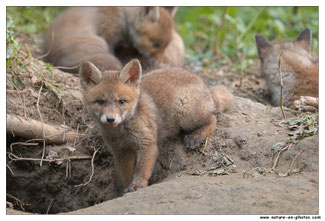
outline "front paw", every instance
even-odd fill
[[[188,148],[194,149],[200,147],[204,141],[204,138],[201,136],[197,136],[190,134],[191,135],[186,135],[184,139],[184,145]]]
[[[293,103],[293,108],[301,112],[317,112],[318,108],[318,98],[314,97],[306,96],[301,96],[299,100],[295,100]]]
[[[128,188],[124,189],[123,193],[124,192],[125,193],[137,191],[138,189],[143,188],[147,186],[147,182],[132,182]]]

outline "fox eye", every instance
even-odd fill
[[[104,105],[105,101],[102,99],[98,99],[97,98],[96,103],[101,106]]]
[[[157,49],[159,49],[161,45],[160,44],[158,41],[152,41],[152,46]]]
[[[118,100],[119,105],[123,105],[126,101],[123,99],[119,99],[121,100]]]

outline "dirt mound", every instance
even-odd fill
[[[273,177],[266,176],[243,178],[241,174],[237,173],[229,176],[219,176],[215,177],[207,176],[198,177],[185,175],[171,179],[166,181],[126,195],[123,197],[111,200],[88,208],[67,213],[70,214],[174,214],[202,214],[231,215],[248,214],[253,215],[262,214],[266,214],[270,215],[275,214],[315,214],[319,213],[318,200],[318,186],[315,182],[313,175],[307,174],[285,178],[272,176]]]
[[[182,137],[167,141],[160,150],[160,154],[150,183],[158,183],[116,199],[113,190],[114,171],[111,154],[104,147],[96,129],[84,110],[78,77],[55,69],[41,62],[23,51],[15,56],[7,67],[8,76],[7,81],[7,114],[25,119],[33,119],[45,124],[53,125],[61,129],[68,128],[78,134],[72,141],[60,145],[15,135],[14,131],[7,131],[7,204],[9,208],[34,213],[54,213],[71,212],[81,214],[216,214],[259,214],[263,213],[274,214],[318,214],[318,115],[300,115],[291,109],[286,109],[287,120],[283,120],[280,109],[268,105],[264,81],[251,74],[245,75],[240,84],[240,78],[232,72],[224,73],[221,77],[212,70],[200,72],[200,76],[210,84],[221,83],[232,89],[236,97],[235,108],[231,112],[217,114],[217,130],[210,135],[203,146],[196,150],[187,150],[182,143]]]
[[[55,213],[71,211],[81,208],[85,208],[116,197],[113,190],[114,173],[111,155],[104,146],[96,128],[85,112],[82,100],[81,90],[78,76],[64,73],[45,64],[26,52],[20,51],[12,60],[6,71],[11,74],[7,80],[7,120],[18,119],[18,128],[22,122],[33,120],[28,130],[32,137],[17,135],[16,128],[7,131],[7,194],[8,206],[20,210],[36,213]],[[195,165],[199,166],[201,162],[205,157],[198,156],[193,152],[186,150],[182,143],[182,139],[168,140],[162,149],[153,173],[149,183],[156,183],[174,172],[184,169],[191,162],[198,162],[190,166]],[[43,128],[53,126],[63,131],[61,136],[65,137],[66,127],[69,131],[73,130],[77,135],[74,139],[62,144],[54,144],[38,137],[36,126]],[[34,124],[36,120],[38,124]]]

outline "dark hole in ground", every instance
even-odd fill
[[[31,160],[34,159],[41,159],[43,150],[43,144],[42,142],[35,146],[30,146],[26,145],[26,139],[7,135],[7,201],[10,207],[27,212],[43,214],[47,213],[52,214],[66,212],[88,207],[117,197],[114,191],[114,168],[112,156],[105,148],[101,148],[95,157],[94,164],[94,173],[91,182],[84,186],[77,186],[88,181],[92,172],[91,159],[95,149],[103,145],[100,137],[99,137],[94,130],[87,135],[87,138],[81,139],[75,146],[76,150],[72,152],[73,147],[66,145],[57,146],[53,145],[46,145],[46,149],[44,159],[57,159],[53,162],[42,161],[44,165],[40,166],[40,160]],[[152,176],[149,181],[149,185],[159,182],[174,172],[186,169],[187,164],[191,164],[192,169],[194,164],[201,165],[203,158],[194,151],[185,149],[180,139],[174,139],[163,144]],[[89,156],[89,159],[79,160],[65,160],[71,157],[77,156]],[[19,157],[20,160],[11,160],[15,157]],[[13,153],[13,156],[8,153]]]
[[[108,152],[103,150],[96,155],[94,163],[95,172],[91,182],[86,185],[81,187],[76,186],[88,181],[91,173],[91,159],[79,160],[71,160],[68,166],[68,160],[49,162],[44,161],[40,168],[40,160],[34,161],[27,158],[41,158],[43,149],[43,143],[36,146],[29,146],[22,144],[13,145],[12,152],[17,157],[26,158],[18,161],[14,161],[9,158],[7,153],[7,202],[11,203],[13,208],[19,210],[23,210],[27,212],[44,214],[49,213],[51,214],[70,211],[91,206],[104,201],[114,198],[113,188],[114,178],[112,158]],[[76,150],[72,153],[67,146],[61,146],[47,145],[44,159],[65,158],[73,156],[92,156],[93,150],[76,147]],[[17,142],[26,142],[21,138],[14,137],[7,135],[7,151],[11,153],[10,144]]]

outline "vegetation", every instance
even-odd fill
[[[297,140],[302,139],[302,138],[315,135],[318,131],[318,124],[319,126],[318,118],[318,114],[303,114],[298,117],[298,118],[287,121],[286,123],[291,131],[287,134],[291,137],[287,140],[293,143],[297,143]]]
[[[212,68],[230,64],[236,70],[244,70],[250,66],[257,57],[254,34],[258,32],[271,41],[286,40],[291,40],[296,38],[300,31],[308,27],[311,29],[313,36],[313,52],[318,54],[318,7],[179,7],[178,11],[175,17],[177,28],[184,40],[186,48],[186,55],[188,62],[194,65]],[[35,37],[44,32],[54,18],[64,7],[7,7],[7,27],[10,28],[9,33],[7,28],[7,42],[9,37],[9,41],[14,45],[14,33],[22,33],[29,36]]]
[[[13,20],[15,25],[12,27],[15,33],[23,33],[26,35],[31,36],[36,34],[40,34],[46,30],[49,26],[52,21],[59,13],[65,7],[47,7],[41,6],[43,7],[7,7],[7,20]]]
[[[39,40],[40,36],[46,29],[52,20],[60,11],[60,7],[7,7],[7,17],[6,40],[7,51],[6,56],[7,80],[12,82],[15,87],[22,89],[25,87],[23,78],[30,75],[34,76],[32,82],[36,84],[37,83],[44,85],[44,89],[52,91],[58,98],[60,101],[61,97],[60,91],[58,88],[64,85],[56,82],[52,78],[51,64],[46,64],[39,59],[33,57],[27,44],[22,44],[15,40],[18,35],[26,35],[33,38],[35,41]]]
[[[300,32],[307,27],[311,29],[313,36],[313,51],[318,53],[318,7],[180,7],[175,17],[178,29],[184,40],[187,51],[187,58],[192,62],[203,66],[216,67],[223,65],[232,61],[235,68],[244,69],[252,63],[252,59],[257,58],[257,53],[254,35],[257,33],[261,34],[271,41],[286,40],[291,40],[296,38]]]

